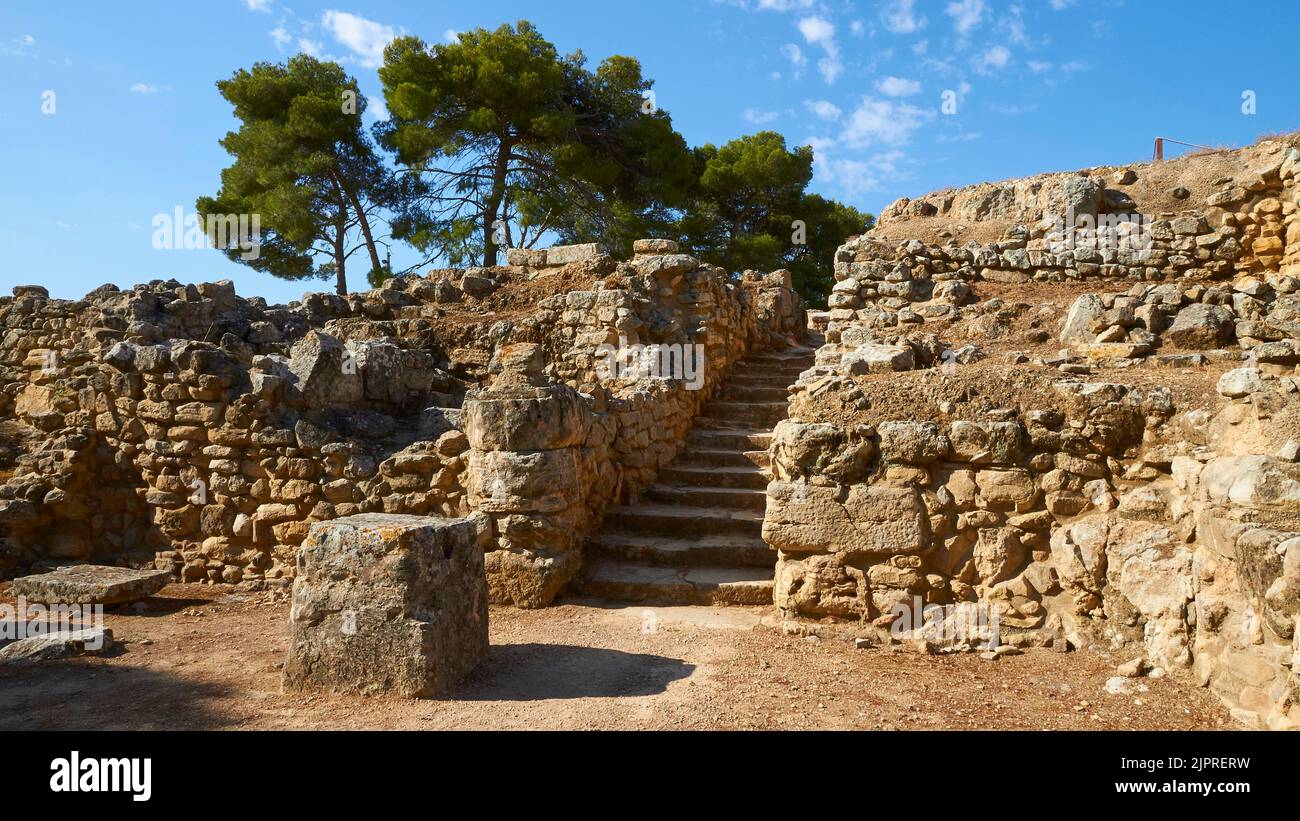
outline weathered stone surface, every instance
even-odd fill
[[[488,643],[487,585],[478,528],[473,521],[383,514],[363,514],[314,525],[298,554],[290,623],[290,647],[283,675],[286,689],[322,688],[338,692],[426,697],[443,693],[470,672],[486,654]]]
[[[484,391],[467,398],[463,415],[465,431],[473,448],[484,451],[539,451],[570,447],[581,442],[584,432],[584,418],[586,411],[580,396],[569,386],[558,385],[546,387],[514,386]]]
[[[104,654],[113,648],[113,634],[109,628],[60,629],[46,634],[26,637],[0,646],[0,664],[19,664],[86,655]]]
[[[1060,336],[1060,342],[1067,344],[1081,344],[1092,343],[1097,335],[1092,325],[1104,315],[1106,309],[1100,298],[1094,294],[1085,294],[1077,299],[1072,305],[1067,315]]]
[[[763,524],[763,537],[773,548],[794,553],[826,551],[847,556],[878,556],[921,551],[927,543],[928,527],[924,506],[916,489],[875,485],[827,486],[799,483],[772,482],[768,489],[767,511]]]
[[[147,598],[160,590],[172,580],[172,573],[167,570],[147,570],[91,565],[76,565],[56,569],[48,573],[23,577],[14,580],[9,591],[14,596],[22,595],[30,601],[48,604],[110,605],[137,601]]]
[[[1172,325],[1164,332],[1163,337],[1166,342],[1175,347],[1194,350],[1215,349],[1223,346],[1231,340],[1235,325],[1232,313],[1222,306],[1208,305],[1198,303],[1186,307],[1177,314]]]
[[[291,379],[289,385],[290,396],[310,407],[325,407],[355,402],[364,396],[364,383],[354,353],[335,337],[312,330],[293,345],[287,367]]]
[[[914,351],[908,346],[865,344],[843,355],[843,363],[849,373],[854,375],[911,370],[915,366]]]
[[[884,460],[921,464],[935,461],[946,455],[949,449],[949,442],[947,437],[936,424],[925,422],[900,422],[893,421],[880,424],[878,428],[880,439],[880,451]]]

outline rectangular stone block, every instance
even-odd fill
[[[546,250],[546,263],[550,268],[588,260],[607,253],[601,245],[596,243],[589,243],[565,246],[556,246]]]
[[[367,695],[390,694],[408,697],[430,697],[444,692],[466,676],[486,655],[488,644],[487,588],[483,552],[473,520],[381,514],[365,514],[314,524],[299,551],[290,618],[290,647],[283,675],[284,687],[291,690],[319,689]]]
[[[147,598],[157,592],[172,579],[171,571],[148,570],[92,565],[75,565],[56,569],[52,572],[15,579],[8,592],[14,596],[24,596],[27,600],[44,604],[110,605],[137,601]]]

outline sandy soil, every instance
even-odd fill
[[[1215,729],[1234,726],[1212,695],[1181,676],[1139,682],[1149,690],[1110,696],[1102,687],[1122,660],[1084,652],[1061,654],[1041,649],[989,662],[974,655],[934,657],[886,649],[860,651],[845,643],[787,637],[761,622],[767,611],[757,608],[655,608],[655,632],[643,633],[644,610],[575,600],[543,611],[492,610],[492,647],[487,661],[446,699],[417,701],[281,694],[278,678],[286,647],[287,603],[284,598],[195,585],[171,585],[150,601],[146,610],[116,609],[105,616],[123,647],[115,654],[0,669],[0,730],[37,729],[909,729]]]

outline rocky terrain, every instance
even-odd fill
[[[428,631],[421,598],[441,598],[438,539],[421,537],[420,574],[361,571],[367,524],[454,529],[443,559],[482,580],[464,550],[481,551],[493,644],[545,635],[578,646],[632,647],[562,598],[586,595],[643,605],[641,628],[677,605],[732,605],[753,615],[753,636],[689,632],[673,652],[699,637],[708,669],[761,701],[785,684],[747,681],[734,665],[761,663],[804,688],[791,659],[808,658],[825,684],[846,665],[858,686],[880,688],[879,671],[897,662],[941,689],[946,675],[982,681],[979,664],[1028,671],[1036,719],[1018,724],[964,692],[957,715],[931,716],[914,726],[1087,726],[1045,718],[1057,707],[1107,726],[1190,726],[1169,705],[1197,703],[1195,726],[1217,726],[1221,717],[1197,699],[1216,697],[1239,726],[1284,729],[1300,726],[1300,197],[1300,141],[1293,137],[1167,163],[1049,175],[944,192],[891,204],[874,230],[839,249],[829,311],[806,313],[785,272],[729,274],[656,239],[637,242],[632,260],[615,260],[594,245],[511,253],[507,267],[430,272],[347,297],[311,294],[285,307],[237,296],[228,283],[101,288],[79,301],[54,300],[34,285],[0,301],[0,570],[6,577],[87,562],[159,569],[179,582],[264,597],[283,632],[282,589],[295,584],[295,631],[344,621],[343,600],[366,603],[373,583],[395,602],[383,629]],[[724,697],[670,701],[664,722],[629,714],[597,726],[907,726],[914,704],[887,718],[838,686],[820,688],[859,712],[827,721]],[[324,657],[343,693],[384,691],[386,680],[423,695],[437,671],[400,672],[423,648],[386,655],[379,646],[353,674],[332,630],[295,634],[289,678],[314,680],[302,658]],[[1043,670],[1104,686],[1109,694],[1161,693],[1163,715],[1139,717],[1033,690]],[[486,681],[471,673],[461,691],[487,700],[508,669],[488,647]],[[291,705],[248,726],[302,726]],[[688,353],[699,355],[699,373],[664,373]],[[717,704],[716,721],[682,716]],[[413,562],[396,536],[384,550]],[[355,551],[335,537],[355,525]]]
[[[1134,654],[1125,674],[1190,675],[1223,699],[1240,722],[1254,727],[1295,728],[1300,720],[1300,669],[1295,666],[1300,583],[1300,384],[1296,380],[1300,327],[1294,325],[1300,231],[1297,197],[1300,155],[1292,138],[1221,156],[1186,159],[1178,169],[1190,175],[1197,161],[1237,170],[1208,187],[1188,185],[1176,195],[1181,210],[1154,214],[1146,245],[1129,244],[1131,222],[1108,234],[1089,220],[1139,206],[1123,189],[1143,185],[1147,197],[1171,180],[1169,165],[1093,170],[948,192],[890,206],[878,230],[850,241],[839,251],[831,310],[815,318],[828,340],[793,391],[790,416],[773,434],[764,539],[779,551],[775,600],[790,633],[924,641],[934,653],[975,649],[985,635],[956,619],[964,605],[1000,622],[1003,641],[1014,646],[1105,647]],[[1079,216],[1078,230],[1062,232],[1053,212]],[[959,244],[969,222],[992,239]],[[899,237],[927,225],[938,244]]]

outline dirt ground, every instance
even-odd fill
[[[760,608],[653,608],[653,631],[644,607],[612,607],[598,602],[572,601],[541,611],[492,609],[490,657],[447,698],[421,701],[282,694],[278,680],[287,644],[287,602],[284,597],[197,585],[170,585],[141,610],[118,608],[104,614],[121,647],[115,654],[0,668],[0,730],[51,729],[1142,729],[1228,729],[1235,725],[1213,696],[1183,676],[1131,682],[1148,690],[1110,696],[1103,687],[1123,658],[1036,650],[990,662],[975,655],[934,657],[890,649],[857,650],[847,643],[788,637],[762,622],[768,611]]]

